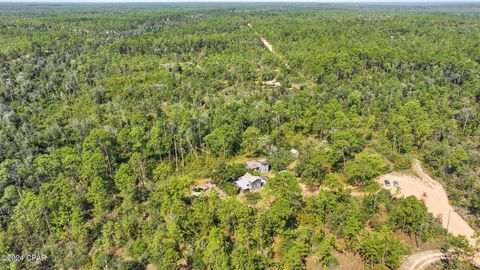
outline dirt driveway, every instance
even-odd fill
[[[389,189],[394,196],[400,197],[404,197],[412,195],[425,202],[429,212],[431,212],[435,217],[439,217],[442,222],[443,227],[447,229],[449,233],[457,236],[460,235],[465,235],[471,244],[475,244],[473,237],[474,231],[470,225],[461,217],[449,203],[447,194],[440,182],[433,179],[427,174],[423,170],[419,161],[415,159],[412,168],[413,174],[392,173],[381,176],[377,180],[383,187]],[[385,184],[385,180],[389,180],[391,184],[391,188],[387,188]],[[394,188],[394,181],[398,181],[398,188]],[[480,262],[477,257],[476,263]]]
[[[425,251],[414,254],[408,257],[404,263],[400,268],[400,270],[422,270],[426,269],[431,265],[439,261],[444,257],[443,253],[437,250],[427,250],[429,251]]]

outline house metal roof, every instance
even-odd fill
[[[246,162],[247,168],[250,169],[256,169],[262,166],[268,165],[268,163],[267,159],[261,159],[257,161],[254,160]]]
[[[243,190],[250,189],[252,185],[252,183],[258,180],[265,181],[263,177],[259,176],[255,176],[250,174],[251,173],[246,173],[246,174],[242,176],[236,181],[235,180],[236,185],[243,189]]]

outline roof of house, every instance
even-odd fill
[[[242,176],[236,181],[234,182],[242,189],[250,189],[253,182],[258,181],[258,180],[265,181],[263,177],[259,176],[255,176],[250,174],[251,173],[246,173],[246,174]]]
[[[251,169],[255,169],[261,166],[261,165],[262,164],[257,161],[247,161],[246,164],[247,168]]]
[[[267,165],[268,163],[267,159],[261,159],[257,161],[251,160],[253,161],[247,161],[246,164],[247,168],[250,169],[255,169],[260,167],[264,165]]]
[[[264,165],[268,164],[268,163],[267,159],[259,159],[258,162]]]

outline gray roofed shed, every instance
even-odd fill
[[[240,189],[242,192],[249,191],[254,191],[259,189],[263,187],[266,183],[266,181],[264,177],[251,175],[250,173],[246,173],[246,174],[240,177],[235,183]]]
[[[246,164],[247,169],[256,170],[257,170],[262,173],[267,173],[269,170],[269,165],[267,159],[261,159],[257,161],[247,161]]]

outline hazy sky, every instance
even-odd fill
[[[480,3],[480,0],[298,0],[244,0],[229,0],[225,1],[217,0],[83,0],[85,1],[79,0],[0,0],[0,2],[65,2],[63,3],[74,2],[76,3],[81,2],[108,2],[112,3],[119,2],[308,2],[331,3],[350,3],[354,2],[357,3],[361,2],[376,3],[391,3],[410,2],[408,3],[416,2],[443,3],[447,2],[454,3]]]

